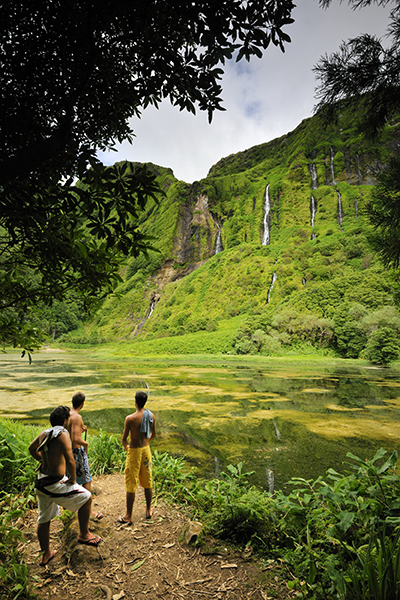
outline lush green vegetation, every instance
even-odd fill
[[[191,185],[176,181],[170,170],[150,165],[166,195],[158,204],[153,199],[149,202],[140,220],[141,233],[153,237],[155,250],[144,256],[129,259],[121,272],[123,281],[117,289],[118,294],[107,299],[92,319],[61,338],[62,343],[75,345],[120,342],[131,345],[131,353],[222,353],[284,355],[302,348],[310,352],[331,353],[344,357],[363,357],[385,365],[397,356],[400,315],[397,308],[397,273],[383,268],[370,244],[371,229],[365,216],[379,171],[389,161],[390,147],[398,137],[397,128],[387,124],[380,139],[372,142],[362,137],[354,126],[354,114],[344,111],[337,126],[325,127],[317,116],[306,120],[286,136],[221,160],[211,169],[207,178]],[[269,215],[270,243],[262,246],[265,192],[268,184],[271,206]],[[391,351],[377,354],[366,343],[372,334],[388,342]],[[219,230],[224,251],[215,255],[215,242]],[[311,224],[311,194],[316,204],[315,219]],[[315,168],[317,184],[312,185],[311,166]],[[338,209],[339,196],[342,209],[340,223]]]
[[[33,483],[35,479],[35,465],[27,450],[29,444],[38,433],[37,427],[25,427],[18,423],[12,421],[0,420],[0,566],[0,594],[2,598],[31,598],[33,584],[30,580],[24,555],[20,552],[20,543],[22,539],[22,533],[18,527],[17,521],[32,504],[34,500],[33,491]]]
[[[252,473],[243,473],[241,462],[236,466],[230,465],[219,480],[199,481],[193,471],[187,472],[183,461],[174,459],[166,454],[155,454],[156,481],[163,495],[188,506],[195,517],[203,521],[206,533],[243,547],[253,547],[268,565],[276,561],[284,565],[289,587],[297,591],[299,598],[354,600],[398,598],[400,593],[400,483],[396,472],[397,452],[385,460],[385,451],[380,449],[371,460],[364,460],[350,454],[345,475],[329,469],[325,477],[307,481],[297,478],[292,480],[293,491],[286,495],[279,491],[273,494],[248,486],[247,477]]]
[[[291,480],[292,491],[286,494],[280,491],[270,493],[249,485],[248,478],[251,473],[244,473],[242,464],[228,466],[218,479],[200,480],[193,468],[189,469],[181,458],[175,458],[167,453],[154,451],[154,473],[156,494],[181,505],[205,525],[199,543],[207,543],[208,534],[243,548],[251,547],[267,565],[276,563],[283,567],[288,585],[298,592],[299,598],[353,600],[398,598],[400,593],[400,481],[396,472],[397,452],[386,458],[385,450],[379,450],[373,458],[365,460],[349,454],[344,474],[328,469],[325,477],[307,481],[299,478]],[[0,525],[0,590],[3,598],[34,598],[34,581],[30,580],[26,564],[18,549],[22,535],[17,520],[33,502],[34,461],[27,452],[27,444],[37,433],[37,428],[1,419],[0,424],[1,502]],[[123,467],[124,453],[117,437],[102,432],[91,442],[89,457],[94,474],[119,470]]]
[[[34,426],[25,426],[18,422],[1,419],[0,424],[0,581],[0,595],[3,600],[22,598],[26,600],[35,598],[35,581],[30,578],[24,554],[20,552],[23,535],[19,527],[20,517],[35,504],[34,488],[36,461],[29,455],[28,446],[41,430]],[[100,431],[98,436],[94,437],[90,446],[90,453],[91,471],[94,476],[121,470],[124,465],[124,450],[118,437]]]

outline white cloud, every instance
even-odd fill
[[[298,5],[293,14],[296,22],[286,29],[292,39],[284,54],[274,46],[268,48],[262,59],[252,59],[251,64],[228,62],[222,84],[225,112],[216,113],[210,126],[205,113],[199,113],[195,116],[172,107],[168,101],[162,103],[158,111],[151,106],[143,112],[142,119],[131,121],[136,135],[133,146],[126,142],[117,146],[118,152],[101,153],[100,158],[107,164],[122,160],[149,162],[172,168],[176,177],[188,182],[205,178],[210,167],[223,157],[282,136],[295,128],[303,119],[311,116],[314,104],[315,79],[312,69],[321,55],[331,53],[337,50],[341,41],[365,33],[383,36],[388,22],[389,10],[374,5],[355,11],[335,0],[329,9],[323,11],[315,0],[298,0]]]

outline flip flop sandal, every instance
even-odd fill
[[[124,520],[122,516],[120,516],[117,518],[117,522],[122,525],[132,526],[132,521],[128,521]]]
[[[98,536],[96,535],[91,538],[87,540],[82,540],[78,539],[78,543],[89,546],[97,547],[103,540]]]

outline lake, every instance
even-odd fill
[[[51,351],[35,354],[31,365],[17,353],[2,354],[0,361],[0,416],[48,426],[50,411],[59,404],[71,405],[72,394],[82,390],[87,397],[82,416],[89,428],[88,437],[100,429],[121,435],[125,416],[134,410],[134,394],[138,388],[149,392],[148,407],[156,414],[157,436],[151,447],[185,458],[207,476],[216,476],[229,465],[243,461],[245,471],[256,471],[251,481],[268,490],[285,489],[287,481],[292,477],[315,478],[331,467],[343,472],[349,468],[344,465],[348,451],[363,458],[371,458],[381,446],[390,452],[400,447],[400,370],[396,368],[374,368],[361,361],[342,360],[223,356],[122,357],[81,352],[76,353]]]

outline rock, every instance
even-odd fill
[[[103,541],[97,548],[84,545],[77,545],[73,550],[70,556],[70,564],[72,569],[78,571],[86,570],[89,565],[106,560],[110,558],[110,552]]]
[[[185,531],[184,538],[186,544],[189,545],[195,543],[201,531],[202,531],[203,525],[199,522],[190,521]]]

